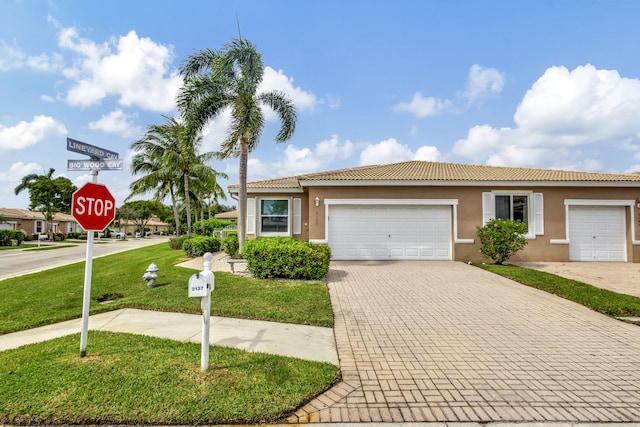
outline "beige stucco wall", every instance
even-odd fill
[[[303,235],[294,237],[305,239],[325,240],[325,199],[458,199],[457,217],[458,225],[458,239],[474,239],[474,244],[458,243],[453,245],[453,259],[460,261],[487,261],[479,252],[480,246],[476,234],[476,227],[482,225],[482,193],[497,190],[530,191],[544,193],[544,234],[528,241],[528,247],[511,259],[529,261],[569,261],[569,244],[550,244],[551,239],[566,239],[565,199],[614,200],[638,200],[640,189],[632,188],[522,187],[424,187],[420,186],[380,187],[310,187],[303,201],[303,209],[306,205],[307,212],[303,212]],[[640,229],[638,225],[639,209],[626,207],[627,221],[627,261],[640,262],[640,247],[631,244],[631,227],[635,227],[636,237],[640,239]],[[631,224],[631,209],[634,209],[635,223]],[[319,207],[315,206],[315,197],[320,199]]]

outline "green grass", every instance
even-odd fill
[[[209,371],[200,371],[200,345],[142,336],[90,331],[91,353],[80,359],[78,352],[79,334],[73,335],[0,353],[0,424],[177,424],[188,425],[273,422],[280,420],[300,405],[338,380],[338,369],[334,365],[211,346]]]
[[[525,285],[533,287],[559,296],[590,308],[595,311],[614,317],[621,317],[640,316],[640,298],[611,291],[580,282],[537,270],[507,265],[475,264],[473,265],[508,278]]]
[[[5,250],[21,250],[31,248],[45,247],[49,247],[53,245],[49,244],[41,244],[40,246],[36,243],[23,243],[19,246],[0,246],[0,251]]]
[[[28,251],[35,251],[48,250],[52,250],[70,247],[74,247],[78,245],[72,244],[65,244],[63,245],[49,245],[37,247],[37,245],[28,249],[25,250]]]
[[[200,298],[189,298],[187,290],[188,278],[196,271],[174,265],[185,259],[183,252],[171,249],[167,243],[163,243],[94,259],[93,264],[91,310],[92,314],[126,307],[186,313],[201,313]],[[326,283],[292,282],[260,280],[228,273],[215,272],[215,289],[212,294],[212,315],[305,324],[331,327],[334,321]],[[84,280],[84,261],[46,271],[0,281],[0,334],[81,317]],[[148,288],[142,277],[151,261],[159,267],[158,288]],[[109,295],[123,295],[109,304],[100,304],[97,300]]]

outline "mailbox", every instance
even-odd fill
[[[210,285],[204,275],[200,273],[196,273],[189,278],[188,285],[188,297],[203,297],[207,296],[210,288]]]

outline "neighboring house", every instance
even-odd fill
[[[145,225],[146,228],[149,228],[151,234],[168,234],[171,225],[162,221],[154,214]],[[125,222],[121,221],[120,227],[111,227],[130,235],[134,235],[137,230],[137,225],[133,221],[129,222]]]
[[[291,236],[297,239],[330,245],[335,260],[436,260],[487,261],[481,255],[476,229],[493,217],[524,220],[528,228],[528,246],[511,259],[530,261],[621,261],[640,262],[640,228],[638,224],[640,209],[640,174],[615,174],[486,166],[419,161],[351,168],[248,183],[247,235],[249,239],[261,236]],[[228,187],[232,194],[237,195],[238,185]]]
[[[33,235],[46,234],[49,230],[55,233],[62,233],[66,234],[70,232],[82,231],[82,229],[70,214],[56,213],[50,224],[46,224],[44,213],[22,209],[4,208],[0,208],[0,215],[6,219],[6,223],[0,223],[0,228],[6,229],[21,230],[27,235]]]
[[[218,219],[230,222],[236,223],[237,221],[238,215],[238,211],[236,210],[231,210],[233,211],[223,212],[214,215],[215,218]]]

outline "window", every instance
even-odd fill
[[[490,219],[496,218],[519,220],[523,222],[527,225],[527,234],[528,238],[535,238],[536,235],[544,235],[544,212],[543,193],[535,193],[531,191],[505,191],[498,190],[491,192],[482,192],[482,206],[483,224],[487,223]]]
[[[36,220],[35,223],[35,234],[39,234],[43,233],[43,221]]]
[[[264,199],[260,201],[260,234],[289,234],[289,199]]]
[[[528,195],[495,195],[495,218],[517,220],[521,221],[528,225],[529,211]]]

